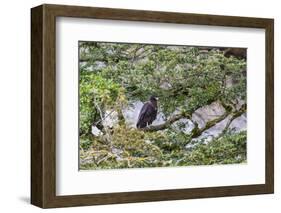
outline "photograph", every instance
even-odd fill
[[[239,164],[247,164],[247,49],[234,47],[212,47],[166,44],[155,44],[85,41],[78,41],[79,59],[79,155],[79,170],[95,170],[133,168],[167,167]]]
[[[29,27],[24,27],[30,31],[30,86],[30,157],[30,178],[28,191],[32,205],[42,208],[54,208],[82,206],[149,202],[224,197],[274,194],[274,140],[275,136],[274,91],[274,31],[276,22],[272,15],[247,14],[241,10],[223,15],[212,4],[208,5],[209,12],[190,11],[143,7],[142,1],[141,7],[114,7],[71,5],[43,4],[31,7]]]
[[[131,168],[160,167],[192,166],[222,164],[238,164],[247,162],[246,146],[247,142],[246,93],[246,48],[240,48],[183,46],[179,45],[140,44],[79,41],[79,142],[80,170]]]

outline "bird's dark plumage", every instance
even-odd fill
[[[144,104],[140,111],[137,124],[137,128],[144,128],[149,125],[156,119],[157,115],[157,99],[153,96],[152,96],[149,101]]]

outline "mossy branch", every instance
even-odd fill
[[[231,117],[226,125],[224,129],[220,135],[220,136],[225,133],[228,129],[233,120],[239,117],[246,112],[246,109],[247,107],[245,103],[244,105],[242,105],[240,109],[232,113],[231,112]]]
[[[231,112],[226,111],[224,114],[217,118],[207,122],[205,126],[204,127],[200,129],[197,124],[196,126],[195,124],[195,129],[194,127],[191,133],[191,138],[195,138],[200,136],[203,132],[209,129],[214,126],[218,123],[224,120],[230,113]]]
[[[198,125],[195,125],[195,127],[192,131],[191,133],[191,137],[194,138],[199,137],[205,131],[216,125],[218,123],[222,121],[229,116],[231,116],[230,119],[226,125],[222,133],[222,134],[226,132],[226,131],[229,127],[232,121],[240,116],[244,113],[246,112],[246,104],[245,104],[241,106],[240,109],[233,112],[234,111],[230,111],[226,110],[226,111],[224,114],[217,118],[207,122],[205,126],[199,130]]]
[[[175,122],[183,118],[191,119],[191,115],[184,112],[182,112],[182,113],[171,116],[169,119],[162,124],[157,125],[153,126],[149,126],[141,129],[141,130],[146,131],[156,131],[163,130],[167,128]]]

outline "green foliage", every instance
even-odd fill
[[[114,153],[108,150],[108,147],[96,140],[95,139],[91,148],[81,149],[81,159],[83,162],[80,169],[116,168],[132,168],[155,167],[168,167],[181,166],[202,165],[225,164],[246,163],[246,131],[232,134],[229,133],[220,138],[213,140],[206,144],[201,142],[194,144],[194,148],[185,148],[184,144],[181,144],[182,136],[175,135],[171,138],[162,133],[157,132],[151,133],[145,133],[132,128],[130,129],[123,126],[121,127],[117,127],[116,132],[111,140],[114,147]],[[168,140],[174,137],[176,137],[176,140]],[[90,161],[84,160],[86,159],[90,159]]]
[[[152,132],[146,132],[125,126],[122,110],[129,104],[137,100],[146,101],[150,95],[156,95],[159,99],[159,109],[167,118],[177,112],[183,112],[191,114],[196,110],[215,101],[223,102],[228,112],[231,106],[241,100],[246,102],[246,60],[233,57],[226,58],[222,51],[217,48],[207,50],[198,47],[131,44],[123,44],[92,42],[80,42],[80,80],[79,84],[80,102],[80,169],[122,168],[176,166],[222,164],[239,163],[246,161],[246,132],[235,133],[227,132],[205,144],[199,141],[194,141],[191,135],[180,131],[182,123],[178,122],[175,128],[168,128],[162,131]],[[116,111],[118,115],[118,124],[111,128],[104,127],[101,122],[110,111]],[[93,136],[90,129],[94,123],[103,133],[99,136]],[[193,143],[192,148],[186,148]]]
[[[124,94],[124,89],[118,83],[114,83],[111,79],[106,79],[101,76],[96,74],[92,72],[88,73],[84,73],[82,72],[80,76],[80,134],[90,134],[91,126],[95,121],[100,120],[102,115],[97,111],[99,106],[103,113],[105,110],[120,109],[126,104],[126,98]]]
[[[186,155],[184,159],[181,160],[183,164],[186,160],[189,165],[201,165],[222,164],[226,164],[241,163],[246,162],[246,138],[247,140],[246,131],[234,134],[227,134],[222,137],[218,139],[213,140],[207,144],[201,143],[197,145],[194,149]]]

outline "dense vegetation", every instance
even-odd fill
[[[246,112],[246,59],[232,56],[226,57],[223,49],[215,48],[205,48],[181,46],[174,46],[88,42],[79,42],[80,58],[80,169],[120,168],[178,166],[241,163],[246,161],[246,131],[237,132],[229,128],[231,122]],[[150,95],[156,95],[159,99],[159,110],[165,118],[165,122],[158,125],[151,125],[143,130],[127,125],[124,115],[123,110],[135,101],[146,101]],[[219,103],[224,109],[224,113],[206,122],[203,127],[198,125],[193,119],[193,114],[196,110],[215,102]],[[201,137],[203,133],[226,118],[228,120],[222,132],[210,141],[206,141]],[[118,119],[113,126],[104,125],[103,121],[112,113],[117,114]],[[187,133],[183,131],[182,119],[187,119],[192,123],[193,129]],[[98,135],[92,134],[92,125],[96,126],[102,133]]]

